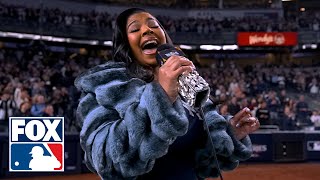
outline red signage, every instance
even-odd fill
[[[293,46],[297,45],[297,33],[295,32],[239,32],[237,36],[238,46]]]

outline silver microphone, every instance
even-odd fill
[[[208,83],[199,75],[197,71],[193,70],[192,72],[188,73],[184,73],[179,76],[178,81],[179,85],[178,90],[181,97],[183,101],[184,101],[192,107],[199,108],[204,103],[208,100],[210,93],[210,88]],[[156,58],[159,65],[162,66],[168,59],[170,57],[173,55],[181,56],[186,57],[186,55],[179,49],[169,44],[162,44],[164,45],[160,45],[157,49],[157,53]]]

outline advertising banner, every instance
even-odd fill
[[[298,37],[296,32],[239,32],[237,35],[237,42],[238,46],[293,46],[297,45],[297,37]]]

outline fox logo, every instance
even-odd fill
[[[38,172],[36,171],[43,172],[64,171],[64,117],[10,117],[9,130],[10,130],[9,139],[9,171],[12,172]]]

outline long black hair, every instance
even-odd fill
[[[126,10],[119,14],[116,20],[113,36],[113,50],[112,54],[113,56],[113,60],[119,62],[124,62],[127,66],[130,75],[141,79],[147,82],[151,82],[154,79],[153,70],[151,67],[142,66],[139,62],[135,60],[133,54],[131,50],[127,36],[127,32],[126,27],[128,18],[132,15],[137,13],[144,12],[150,13],[145,10],[140,8],[131,8]],[[167,43],[172,44],[171,38],[169,36],[163,27],[157,19],[160,27],[161,27],[165,34],[166,40]]]

